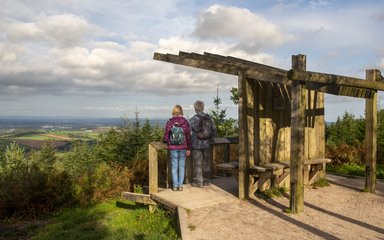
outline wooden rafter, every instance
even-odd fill
[[[332,84],[349,87],[376,90],[384,90],[384,82],[366,81],[362,79],[330,74],[316,72],[306,71],[300,71],[292,69],[288,71],[288,78],[292,80],[309,82],[313,82],[323,84]]]
[[[368,82],[362,79],[314,72],[290,70],[289,71],[265,65],[250,61],[229,56],[224,56],[205,52],[203,55],[195,53],[179,52],[180,55],[155,53],[153,58],[157,60],[206,70],[238,76],[240,71],[245,73],[247,78],[259,81],[264,81],[291,86],[293,81],[304,81],[306,84],[306,89],[313,90],[329,94],[356,97],[360,98],[371,99],[374,94],[377,90],[384,90],[384,82]]]

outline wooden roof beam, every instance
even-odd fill
[[[230,56],[223,56],[221,55],[204,52],[204,55],[193,53],[181,52],[180,50],[179,55],[180,56],[196,59],[202,59],[221,63],[239,68],[239,70],[247,70],[251,68],[252,70],[263,71],[268,71],[273,73],[277,73],[277,75],[285,75],[287,74],[287,70],[285,70],[254,62]]]
[[[264,81],[291,86],[292,82],[289,78],[293,72],[268,66],[253,62],[232,57],[227,57],[215,54],[207,53],[203,55],[195,53],[189,53],[180,51],[179,55],[155,53],[153,58],[157,60],[192,67],[238,76],[239,71],[244,71],[247,77],[247,78],[259,81]],[[370,99],[373,95],[374,90],[365,87],[353,87],[340,85],[337,81],[318,81],[310,79],[306,81],[306,89],[313,90],[329,94],[356,97]],[[358,81],[358,83],[365,82],[364,80],[345,77],[341,77],[344,78],[353,79],[353,81]],[[341,76],[326,74],[332,76],[334,79]],[[293,79],[300,81],[305,81],[302,79]]]
[[[248,78],[256,80],[263,81],[272,82],[281,84],[290,85],[292,81],[287,78],[287,71],[272,71],[264,69],[260,69],[248,65],[240,64],[235,64],[234,60],[229,60],[224,57],[217,57],[202,55],[194,53],[190,53],[180,52],[179,55],[155,53],[153,59],[182,65],[192,67],[224,73],[234,75],[238,75],[240,71],[244,71]]]
[[[349,77],[330,74],[324,73],[305,71],[301,71],[290,69],[287,75],[289,79],[297,81],[311,82],[315,83],[326,84],[331,84],[349,87],[354,88],[358,88],[384,91],[384,82],[371,81],[367,81],[362,79]],[[382,75],[380,79],[383,79]]]
[[[166,54],[156,53],[155,51],[153,58],[153,59],[161,61],[168,62],[181,65],[197,68],[213,71],[223,73],[234,75],[238,75],[238,68],[224,64],[207,60],[203,59],[196,59],[190,57],[186,57],[170,54]]]

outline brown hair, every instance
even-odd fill
[[[183,110],[181,106],[180,105],[176,105],[173,107],[172,114],[173,115],[181,115],[182,117],[183,113]]]

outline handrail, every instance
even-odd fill
[[[149,194],[158,192],[158,151],[167,149],[167,145],[165,143],[161,142],[151,142],[148,146],[149,150],[148,148],[149,174]],[[215,138],[214,143],[211,144],[214,145],[218,145],[225,144],[223,145],[237,144],[238,142],[238,137],[230,137],[228,138]],[[192,167],[190,163],[190,161],[188,165],[186,162],[186,168],[190,168]],[[226,157],[227,155],[229,159],[229,148],[227,148]],[[186,169],[186,175],[188,175],[188,169]]]

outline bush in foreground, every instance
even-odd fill
[[[176,228],[176,217],[165,210],[159,209],[154,213],[150,213],[145,206],[137,205],[129,201],[121,202],[114,200],[108,201],[83,208],[79,207],[64,209],[57,213],[50,219],[43,221],[39,221],[19,223],[18,227],[3,229],[0,233],[0,239],[27,239],[31,238],[39,240],[47,240],[53,239],[57,240],[78,239],[91,239],[95,240],[102,239],[111,239],[115,240],[122,239],[165,239],[178,239]]]

